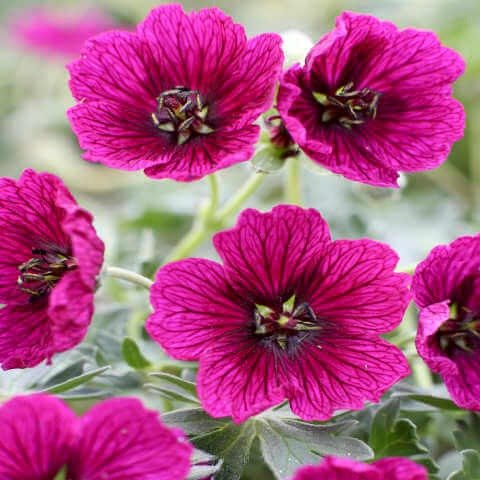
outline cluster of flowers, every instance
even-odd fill
[[[154,9],[134,32],[107,32],[88,41],[79,60],[69,66],[72,92],[79,103],[67,113],[88,160],[127,170],[144,169],[149,177],[190,181],[252,157],[260,128],[254,122],[273,105],[275,86],[280,82],[276,105],[281,123],[270,124],[271,138],[277,148],[292,153],[294,144],[319,164],[350,179],[378,186],[395,186],[399,171],[411,172],[439,166],[464,130],[464,113],[461,104],[451,97],[452,83],[465,68],[457,53],[441,45],[433,33],[397,27],[370,16],[345,13],[338,18],[336,28],[313,47],[302,66],[295,65],[282,74],[281,38],[271,33],[247,39],[243,28],[217,9],[206,9],[187,15],[178,4]],[[328,420],[337,409],[361,409],[366,401],[377,402],[386,390],[411,372],[402,351],[380,337],[398,326],[412,297],[420,309],[417,350],[432,370],[442,375],[454,401],[463,408],[480,410],[480,235],[460,238],[448,246],[437,246],[417,268],[412,280],[406,273],[394,273],[399,258],[389,246],[372,240],[331,240],[327,222],[314,210],[281,204],[265,214],[252,209],[243,212],[234,228],[215,234],[213,242],[223,264],[195,257],[171,263],[158,270],[151,292],[152,314],[145,325],[149,335],[173,358],[199,361],[198,394],[204,408],[213,417],[231,416],[238,423],[288,399],[293,412],[305,420]],[[78,344],[84,338],[93,314],[93,299],[105,247],[93,228],[91,215],[80,207],[57,176],[26,170],[20,180],[0,179],[0,304],[0,360],[4,369],[31,367]],[[78,420],[60,401],[44,396],[14,398],[0,409],[8,433],[0,438],[0,478],[24,478],[25,458],[17,462],[10,439],[21,439],[19,450],[39,459],[37,478],[52,478],[66,464],[70,478],[145,478],[157,468],[156,478],[185,478],[191,449],[179,432],[170,431],[133,399],[106,400]],[[315,478],[424,479],[426,470],[404,459],[385,459],[370,465],[329,458],[319,466],[301,468],[295,480]],[[28,428],[39,433],[26,438]]]

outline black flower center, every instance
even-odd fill
[[[262,345],[282,351],[288,354],[293,354],[302,343],[316,337],[321,329],[320,323],[308,303],[305,302],[297,304],[293,295],[288,301],[284,303],[281,309],[277,310],[261,305],[256,305],[254,313],[254,335],[261,339]]]
[[[199,135],[206,135],[211,133],[215,130],[207,123],[208,110],[208,106],[203,103],[200,92],[181,86],[162,92],[157,99],[158,102],[157,111],[151,114],[154,125],[161,131],[170,134],[177,145],[182,145],[192,138]]]
[[[76,259],[70,256],[63,248],[53,245],[50,245],[39,248],[32,248],[31,251],[33,256],[27,261],[21,264],[18,268],[20,272],[17,281],[19,288],[24,292],[30,295],[30,301],[32,302],[46,295],[51,291],[66,272],[77,268]]]
[[[359,90],[355,90],[353,82],[350,82],[339,88],[331,95],[320,92],[312,92],[313,97],[321,106],[321,121],[328,124],[338,124],[343,127],[350,130],[355,125],[360,125],[364,123],[369,119],[374,119],[376,116],[378,103],[382,93],[366,88]]]
[[[441,325],[436,334],[439,347],[449,356],[458,351],[471,352],[477,349],[480,345],[480,312],[474,312],[465,307],[459,307],[453,303],[450,308],[451,313],[450,318]]]

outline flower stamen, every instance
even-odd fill
[[[293,296],[283,303],[281,312],[276,310],[262,305],[256,305],[254,313],[254,319],[255,327],[254,334],[264,337],[268,344],[275,344],[282,350],[288,350],[295,345],[299,344],[312,332],[317,332],[322,329],[311,307],[305,302],[295,305],[295,296]]]
[[[33,302],[47,294],[53,289],[66,272],[77,268],[76,259],[72,257],[62,248],[53,245],[49,245],[42,248],[31,248],[33,257],[21,264],[18,268],[20,273],[17,279],[17,284],[22,291],[30,295],[29,301]]]
[[[172,88],[161,93],[157,100],[158,104],[157,111],[151,114],[151,116],[154,126],[161,131],[166,133],[173,134],[174,140],[177,145],[182,145],[196,135],[206,135],[215,131],[206,121],[208,114],[208,106],[204,105],[200,93],[182,86]]]
[[[366,88],[359,90],[354,90],[354,85],[352,81],[334,91],[334,95],[328,95],[321,92],[312,92],[313,97],[322,107],[321,121],[325,123],[336,123],[349,130],[355,125],[360,125],[364,123],[369,119],[376,119],[379,100],[382,94],[379,92]]]

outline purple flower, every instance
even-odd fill
[[[154,311],[147,321],[146,330],[174,358],[200,361],[197,383],[202,406],[214,417],[231,416],[237,423],[287,399],[296,414],[306,420],[324,420],[330,418],[336,409],[362,409],[365,400],[378,401],[387,388],[410,373],[408,364],[400,350],[383,340],[380,335],[393,329],[399,324],[409,300],[408,275],[393,273],[398,257],[387,245],[369,240],[331,240],[326,223],[316,210],[282,205],[265,214],[250,209],[243,212],[235,228],[216,234],[213,242],[224,265],[205,259],[192,258],[168,264],[157,272],[150,296]]]
[[[462,138],[465,120],[463,106],[451,96],[453,83],[464,70],[464,62],[456,52],[441,45],[435,33],[411,29],[399,30],[391,23],[381,21],[371,16],[345,12],[337,20],[335,29],[324,37],[314,46],[306,57],[305,66],[295,65],[284,74],[279,91],[278,108],[291,135],[308,156],[326,168],[349,179],[373,185],[392,187],[397,186],[398,171],[413,172],[435,168],[445,160],[454,142]]]
[[[4,369],[32,367],[45,359],[50,360],[53,354],[72,348],[80,342],[85,335],[93,313],[93,301],[96,279],[102,266],[104,246],[92,226],[92,216],[80,207],[60,179],[53,175],[26,169],[18,181],[8,178],[0,178],[0,303],[5,305],[0,311],[0,361]]]
[[[92,36],[111,29],[115,26],[114,21],[103,12],[95,10],[87,11],[79,15],[66,15],[40,8],[36,8],[29,11],[25,11],[18,15],[11,26],[14,39],[24,46],[35,53],[48,56],[55,56],[65,58],[74,58],[78,56],[85,41]]]
[[[250,158],[260,130],[254,122],[271,104],[283,59],[279,35],[263,34],[247,40],[243,26],[233,23],[232,19],[216,8],[207,8],[187,15],[180,5],[165,5],[154,9],[138,27],[136,33],[112,32],[97,36],[86,44],[80,60],[70,65],[71,89],[79,103],[68,112],[71,123],[88,160],[125,170],[144,170],[149,177],[190,181]]]
[[[2,427],[0,438],[0,480],[52,480],[65,467],[68,480],[151,480],[183,480],[189,471],[192,448],[180,431],[166,428],[160,421],[157,412],[145,409],[139,400],[132,398],[117,398],[101,402],[79,418],[61,401],[54,397],[41,394],[35,394],[14,398],[0,407],[0,423]]]
[[[427,480],[428,476],[425,468],[405,458],[395,457],[385,458],[372,463],[373,464],[367,464],[347,459],[331,457],[326,457],[319,466],[306,466],[299,469],[291,480],[316,480],[320,479],[325,480]]]
[[[441,375],[454,402],[462,408],[480,411],[480,235],[461,237],[448,245],[441,245],[434,248],[425,260],[418,265],[413,278],[412,287],[415,302],[420,309],[419,324],[416,340],[416,346],[419,354],[432,370]]]

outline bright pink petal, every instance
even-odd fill
[[[243,122],[250,122],[256,120],[258,116],[266,111],[272,104],[276,85],[280,75],[284,57],[281,48],[281,37],[274,34],[263,34],[248,40],[246,51],[239,71],[221,86],[217,94],[221,100],[218,114],[222,117],[231,117],[237,119],[241,118]]]
[[[83,282],[80,271],[76,270],[65,275],[50,294],[48,311],[49,321],[49,327],[52,337],[52,347],[55,352],[61,352],[72,348],[79,344],[84,338],[92,319],[94,308],[94,295],[92,286],[86,286]],[[91,282],[95,282],[95,277],[91,277]]]
[[[423,307],[452,298],[452,295],[465,277],[480,272],[480,234],[472,237],[468,236],[458,238],[449,245],[441,245],[434,248],[425,260],[417,266],[412,282],[412,286],[415,302],[419,307]]]
[[[170,480],[174,479],[183,480],[189,471],[192,448],[180,431],[166,428],[160,421],[157,412],[145,409],[138,399],[118,398],[100,402],[80,418],[78,427],[79,438],[74,455],[68,465],[69,476],[74,480],[102,480],[106,478],[110,480]]]
[[[399,256],[387,245],[367,239],[363,240],[339,240],[333,242],[325,248],[318,260],[312,262],[301,281],[303,285],[299,288],[303,293],[303,299],[309,303],[318,317],[325,319],[328,323],[338,326],[345,331],[361,334],[366,331],[370,332],[385,333],[395,328],[401,321],[410,300],[408,288],[410,281],[409,275],[394,272]]]
[[[197,259],[187,259],[164,266],[157,272],[155,282],[151,289],[150,297],[154,312],[147,321],[146,328],[151,337],[158,342],[173,357],[188,360],[197,360],[204,351],[218,339],[231,336],[232,332],[241,330],[253,315],[253,305],[242,304],[241,299],[235,294],[225,278],[224,271],[220,265],[209,260]]]
[[[253,337],[241,332],[224,338],[219,338],[215,345],[207,350],[201,360],[197,383],[198,393],[204,409],[213,417],[219,417],[232,416],[235,423],[240,423],[252,416],[268,408],[276,405],[286,398],[288,390],[288,377],[291,373],[286,366],[281,363],[283,359],[275,357],[275,352],[266,350],[260,347]]]
[[[57,474],[66,463],[71,453],[74,436],[74,428],[75,416],[62,401],[50,396],[39,394],[16,397],[3,404],[0,408],[0,423],[2,427],[2,432],[0,436],[0,480],[49,480],[55,478]]]
[[[247,40],[243,26],[234,23],[232,19],[217,8],[210,8],[186,14],[181,5],[161,5],[152,10],[147,17],[138,27],[138,37],[150,46],[157,65],[152,74],[157,75],[161,72],[163,81],[169,89],[179,85],[198,90],[208,97],[213,96],[215,91],[228,81],[234,71],[239,68],[245,54]]]
[[[38,302],[31,304],[6,306],[0,309],[0,360],[3,369],[22,368],[32,367],[46,359],[49,360],[55,352],[53,342],[50,320],[43,299]]]
[[[291,480],[380,480],[384,480],[379,470],[373,466],[363,463],[341,458],[329,457],[325,457],[319,465],[301,467],[295,474]],[[388,480],[397,480],[388,478]],[[403,478],[402,480],[407,480],[407,478]]]
[[[360,337],[344,336],[340,333],[330,332],[321,336],[317,344],[304,346],[291,364],[290,381],[296,383],[294,397],[290,399],[292,411],[305,420],[325,420],[331,417],[334,411],[344,409],[357,410],[363,408],[365,401],[378,402],[383,394],[394,384],[410,374],[410,368],[402,352],[396,347],[377,337],[369,336]]]
[[[176,148],[170,154],[169,160],[164,163],[160,163],[145,169],[145,174],[152,178],[172,178],[178,181],[190,181],[201,178],[213,172],[250,159],[254,153],[254,145],[258,137],[260,130],[257,125],[248,125],[239,130],[219,130],[201,138],[195,139],[185,145]]]
[[[389,458],[384,458],[373,463],[372,465],[377,468],[383,473],[385,480],[427,480],[428,478],[427,470],[422,466],[406,458],[394,457]]]
[[[155,98],[162,92],[152,79],[150,71],[149,47],[133,33],[127,32],[113,31],[98,35],[88,41],[83,49],[81,58],[68,66],[71,77],[70,82],[70,87],[75,98],[79,101],[100,101],[105,100],[109,101],[122,102],[134,108],[146,111],[147,115],[154,111],[156,106]]]
[[[154,127],[149,112],[142,111],[128,106],[106,101],[102,102],[93,101],[78,104],[67,112],[71,125],[79,140],[80,147],[85,150],[84,158],[90,161],[99,162],[111,167],[123,170],[137,170],[166,161],[170,158],[166,137]]]
[[[270,305],[273,299],[286,301],[294,293],[292,289],[300,273],[324,247],[325,243],[330,239],[328,226],[319,213],[312,209],[305,210],[294,206],[281,205],[264,214],[250,208],[242,212],[235,228],[214,235],[213,243],[224,263],[224,267],[228,277],[238,290],[247,295],[246,299],[254,303]]]
[[[480,350],[475,350],[471,352],[458,350],[449,356],[441,350],[437,336],[438,330],[450,317],[450,311],[448,301],[444,301],[421,309],[416,340],[416,347],[419,354],[429,367],[436,373],[441,375],[454,402],[463,408],[474,410],[480,410]]]

